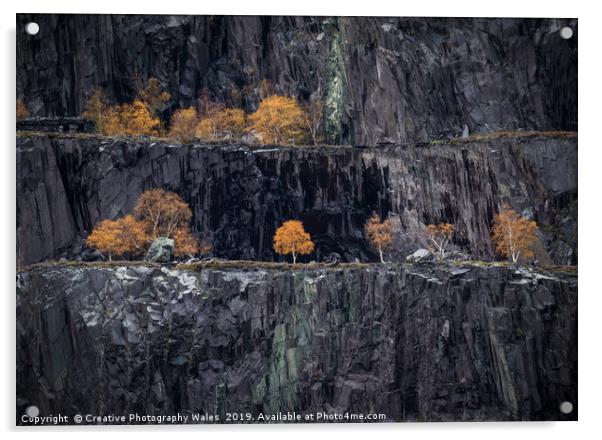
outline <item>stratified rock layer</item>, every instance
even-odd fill
[[[130,214],[141,191],[158,187],[177,192],[193,209],[193,232],[212,241],[217,256],[233,259],[273,260],[272,240],[275,230],[285,219],[301,219],[316,243],[316,252],[307,258],[321,261],[335,252],[345,261],[365,261],[377,257],[366,246],[362,226],[373,211],[385,216],[392,214],[402,233],[395,247],[402,257],[427,244],[424,240],[424,225],[431,223],[447,222],[455,224],[454,247],[480,258],[493,258],[490,224],[503,202],[538,222],[544,247],[537,257],[544,263],[577,264],[577,137],[565,134],[549,137],[521,136],[471,142],[448,142],[415,146],[380,148],[318,147],[280,147],[252,148],[242,145],[178,145],[140,140],[115,140],[104,138],[53,136],[19,136],[17,140],[17,229],[18,263],[22,265],[62,256],[80,258],[82,251],[82,240],[99,220]]]
[[[165,118],[175,109],[194,105],[204,87],[221,102],[253,112],[258,107],[261,80],[270,80],[276,92],[294,96],[301,100],[316,99],[323,103],[325,136],[329,142],[371,146],[383,142],[405,143],[461,134],[465,125],[472,133],[505,130],[577,130],[577,46],[578,28],[576,19],[517,19],[386,17],[279,17],[21,14],[17,15],[17,93],[34,116],[69,116],[81,114],[94,86],[103,87],[113,102],[131,101],[145,80],[153,76],[162,81],[172,96]],[[22,31],[30,20],[40,24],[40,33],[34,37]],[[570,40],[560,38],[559,29],[569,25],[575,32]]]
[[[387,421],[488,420],[539,420],[576,419],[578,413],[560,414],[559,403],[570,400],[577,409],[577,278],[569,274],[544,274],[501,267],[375,266],[301,269],[205,269],[194,271],[154,266],[104,267],[35,266],[17,276],[17,379],[18,415],[27,405],[38,405],[41,414],[190,414],[194,412],[214,414],[224,421],[226,413],[274,414],[285,411],[384,414]]]

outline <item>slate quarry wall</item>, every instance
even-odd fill
[[[531,217],[540,225],[544,254],[540,256],[541,262],[577,264],[577,140],[576,135],[521,137],[465,142],[445,142],[385,148],[319,147],[251,147],[243,145],[175,145],[163,142],[61,135],[22,135],[17,137],[17,227],[18,265],[24,265],[58,257],[81,258],[84,238],[99,220],[129,214],[143,190],[158,187],[177,192],[193,209],[193,231],[213,241],[216,256],[231,259],[273,260],[272,240],[275,230],[284,220],[295,218],[302,220],[316,243],[316,252],[303,261],[322,261],[334,252],[345,261],[366,261],[376,257],[367,246],[361,229],[371,212],[396,216],[402,233],[394,248],[403,256],[426,244],[423,236],[424,224],[446,222],[455,224],[454,247],[477,258],[490,259],[494,254],[490,238],[490,226],[502,203],[508,203],[515,210]]]
[[[577,130],[577,48],[578,32],[577,19],[515,19],[387,17],[277,17],[19,14],[17,18],[17,94],[28,106],[33,116],[79,116],[95,86],[104,88],[113,102],[131,101],[146,78],[157,77],[173,97],[165,117],[176,109],[194,105],[204,87],[221,102],[253,112],[259,104],[261,80],[269,79],[277,93],[295,96],[301,100],[318,99],[323,105],[327,143],[361,145],[416,142],[461,134],[465,124],[471,133],[510,130]],[[33,37],[21,30],[28,21],[40,23],[40,33]],[[571,26],[575,34],[569,41],[561,38],[558,31],[564,26]]]
[[[387,421],[516,420],[576,420],[577,411],[563,416],[557,406],[564,401],[577,402],[577,280],[571,273],[546,273],[508,267],[375,265],[296,269],[267,269],[263,268],[187,270],[160,266],[129,266],[97,267],[90,265],[39,265],[17,275],[17,413],[34,403],[43,414],[193,414],[216,414],[223,422],[227,413],[274,414],[288,411],[369,414],[384,414]]]
[[[18,14],[17,29],[32,19],[41,25],[37,37],[17,32],[17,97],[23,100],[34,118],[19,122],[17,147],[17,415],[32,404],[43,414],[215,414],[223,422],[228,412],[247,413],[310,412],[384,414],[387,421],[516,420],[577,419],[577,275],[565,269],[543,270],[474,263],[399,264],[408,253],[425,246],[424,225],[448,221],[456,226],[452,249],[474,259],[494,259],[489,227],[503,203],[538,222],[540,229],[536,255],[541,264],[577,265],[577,19],[463,19],[368,17],[259,17]],[[112,103],[130,101],[147,78],[158,77],[172,96],[162,121],[175,110],[193,105],[204,87],[220,102],[252,112],[258,108],[261,80],[269,80],[275,92],[323,103],[326,147],[256,146],[238,143],[180,145],[154,139],[113,139],[82,133],[36,133],[32,131],[90,131],[71,126],[95,86],[103,87]],[[98,221],[129,214],[142,191],[158,187],[179,193],[193,210],[192,231],[211,240],[216,258],[258,261],[242,263],[220,261],[201,267],[88,262],[84,239]],[[271,265],[273,232],[285,219],[302,219],[317,247],[303,262],[339,259],[356,264],[315,264],[296,268]],[[364,264],[377,256],[366,246],[361,227],[372,212],[391,217],[401,229],[388,265]],[[558,412],[560,402],[571,401],[576,410],[567,416]],[[571,25],[575,37],[563,41],[557,31]],[[464,129],[487,136],[459,140]]]

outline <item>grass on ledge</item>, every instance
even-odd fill
[[[156,263],[137,260],[102,261],[86,262],[74,260],[63,260],[59,261],[51,260],[17,268],[17,273],[24,272],[37,268],[51,267],[82,268],[93,268],[104,269],[122,267],[143,267],[158,268],[163,267],[185,271],[200,271],[204,269],[235,270],[294,270],[298,271],[313,270],[357,270],[383,267],[387,269],[421,266],[433,268],[442,267],[471,267],[486,268],[499,267],[512,268],[513,264],[507,261],[455,260],[448,260],[443,263],[431,262],[418,263],[390,262],[384,264],[376,262],[353,262],[329,263],[323,262],[301,263],[294,264],[285,262],[275,262],[248,260],[212,260],[190,263]],[[577,276],[578,266],[531,266],[521,265],[520,267],[532,268],[537,272],[563,273]]]
[[[199,140],[192,142],[182,143],[170,138],[150,136],[139,137],[123,136],[107,136],[97,133],[44,132],[40,131],[16,131],[17,137],[38,137],[84,139],[94,139],[114,141],[151,142],[175,145],[220,146],[224,147],[231,146],[244,146],[252,150],[257,149],[275,148],[286,149],[292,148],[305,149],[320,149],[324,148],[333,149],[368,148],[364,146],[322,144],[316,145],[307,145],[301,144],[297,145],[287,144],[278,145],[254,143],[241,140],[228,139],[207,141]],[[459,137],[455,138],[435,139],[424,142],[391,144],[395,146],[428,145],[462,144],[501,139],[527,139],[543,137],[562,139],[577,138],[577,132],[565,131],[499,131],[488,133],[476,133],[466,138]]]
[[[129,260],[101,261],[86,262],[75,260],[51,260],[20,267],[17,270],[17,272],[25,272],[35,268],[52,267],[95,268],[139,267],[165,267],[173,269],[191,271],[198,271],[204,269],[244,269],[249,270],[258,269],[281,270],[306,270],[329,269],[364,269],[376,266],[380,266],[380,263],[327,263],[323,262],[303,263],[299,263],[295,264],[283,262],[274,262],[247,260],[211,260],[192,263],[179,263],[175,262],[165,263],[157,263],[138,260]]]
[[[28,265],[17,267],[17,272],[25,272],[35,268],[54,267],[94,268],[113,268],[126,266],[131,267],[160,267],[161,263],[156,263],[139,260],[117,260],[109,262],[110,261],[88,261],[90,262],[75,260],[48,260]]]
[[[218,147],[241,146],[247,147],[251,150],[279,148],[280,149],[296,148],[303,149],[320,149],[324,148],[333,149],[346,149],[353,148],[353,145],[323,144],[266,144],[252,142],[241,139],[225,139],[205,140],[199,139],[189,142],[182,142],[178,140],[162,136],[124,136],[120,135],[108,136],[100,133],[66,132],[56,132],[17,130],[16,137],[45,137],[55,139],[81,139],[105,141],[125,141],[141,143],[160,143],[168,145],[187,145],[209,147]]]
[[[578,134],[577,132],[569,131],[497,131],[499,132],[483,133],[476,133],[466,138],[454,138],[433,140],[429,143],[434,144],[459,144],[483,141],[488,141],[500,139],[528,139],[542,137],[561,139],[577,138]]]
[[[465,267],[469,266],[485,268],[499,267],[513,268],[515,265],[509,261],[493,261],[471,260],[451,260],[450,263],[455,266],[461,267]],[[516,267],[531,268],[538,272],[547,272],[568,274],[577,275],[578,270],[578,266],[560,265],[548,265],[534,266],[522,264]]]
[[[513,264],[508,261],[493,261],[471,260],[451,260],[450,263],[455,266],[467,266],[486,267],[484,268],[493,267],[509,267]]]
[[[328,269],[365,269],[379,265],[378,263],[359,263],[355,262],[349,263],[327,263],[323,262],[303,263],[299,263],[295,264],[283,262],[272,262],[248,260],[213,260],[194,263],[181,263],[176,265],[175,268],[182,270],[198,271],[204,269],[258,269],[281,270],[305,270]]]

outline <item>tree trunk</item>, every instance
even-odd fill
[[[294,252],[292,253],[293,257],[293,264],[296,264],[296,253]]]
[[[383,256],[383,253],[381,248],[379,246],[379,252],[381,263],[385,263]]]

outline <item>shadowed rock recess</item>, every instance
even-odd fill
[[[454,247],[477,258],[491,259],[494,255],[490,235],[491,222],[503,203],[509,203],[515,210],[533,218],[540,226],[542,244],[538,257],[542,263],[577,264],[577,138],[574,133],[554,136],[521,136],[469,142],[450,141],[414,146],[377,148],[321,147],[294,148],[280,147],[251,148],[243,145],[172,145],[162,142],[81,137],[34,135],[17,137],[17,185],[19,192],[17,207],[18,264],[24,265],[58,257],[82,258],[82,240],[99,220],[129,214],[143,190],[159,187],[177,192],[193,209],[193,232],[212,240],[216,255],[223,258],[273,260],[272,240],[275,230],[284,220],[295,218],[302,220],[316,243],[316,252],[303,260],[322,260],[335,252],[347,261],[376,259],[372,251],[366,248],[362,227],[371,213],[392,214],[399,223],[402,234],[395,247],[402,257],[427,244],[423,236],[424,224],[446,222],[455,224]]]
[[[28,21],[40,23],[40,34],[33,36],[17,32],[17,96],[25,101],[33,116],[73,116],[81,113],[94,86],[102,86],[114,102],[130,101],[143,80],[153,76],[163,82],[173,98],[167,113],[193,105],[204,87],[225,104],[255,111],[259,103],[259,82],[267,78],[278,92],[306,100],[311,97],[324,103],[327,142],[372,146],[382,142],[407,143],[460,134],[465,124],[472,133],[505,130],[577,130],[577,19],[530,19],[351,17],[272,17],[18,14],[16,27],[21,30]],[[561,39],[558,30],[569,25],[576,31],[570,40]]]
[[[147,267],[37,266],[17,275],[17,380],[18,414],[29,404],[36,404],[43,414],[185,414],[215,414],[224,422],[227,413],[275,414],[288,411],[369,414],[384,414],[387,421],[501,420],[575,420],[578,414],[562,415],[557,408],[562,401],[577,402],[577,275],[501,267],[427,266],[377,266],[312,269],[211,269],[187,270],[155,266]]]

